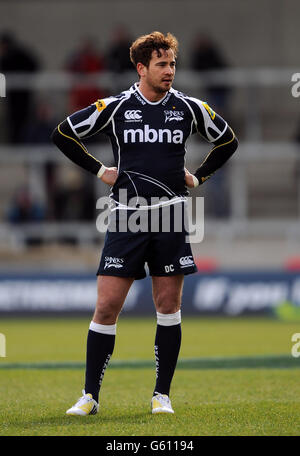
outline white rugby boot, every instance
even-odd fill
[[[95,401],[90,393],[86,394],[84,390],[82,390],[82,392],[83,396],[79,398],[75,405],[74,405],[69,409],[66,412],[67,415],[80,416],[94,415],[98,412],[99,408],[99,404]]]
[[[151,403],[152,409],[152,414],[163,413],[174,413],[174,411],[171,405],[171,402],[169,398],[166,394],[155,393],[155,394],[152,399]]]

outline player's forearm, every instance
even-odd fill
[[[80,142],[73,132],[67,120],[66,120],[57,126],[50,137],[54,143],[68,158],[79,166],[92,173],[96,175],[100,172],[101,174],[100,168],[104,171],[105,168],[104,165],[90,154],[88,152],[84,145]]]
[[[229,126],[227,130],[222,136],[219,140],[214,143],[215,145],[214,147],[206,157],[200,166],[194,174],[198,180],[200,184],[209,178],[218,169],[226,163],[236,150],[238,146],[238,141],[233,131]]]

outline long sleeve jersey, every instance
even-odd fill
[[[127,190],[128,199],[143,197],[149,204],[152,197],[166,197],[170,199],[187,196],[188,192],[185,182],[185,166],[186,142],[190,135],[197,133],[206,141],[214,145],[194,174],[201,184],[229,159],[238,146],[238,142],[232,130],[225,120],[210,108],[207,103],[171,88],[162,99],[156,102],[151,102],[144,97],[137,82],[129,89],[118,95],[99,100],[86,108],[72,114],[55,129],[52,136],[54,142],[64,154],[80,166],[94,174],[98,173],[102,163],[90,154],[82,141],[86,138],[101,133],[107,135],[111,142],[115,163],[118,170],[118,177],[112,189],[112,197],[117,203],[120,189]]]

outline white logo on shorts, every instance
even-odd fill
[[[174,272],[174,265],[172,264],[168,265],[163,266],[165,267],[165,272],[167,273]]]
[[[122,268],[123,266],[124,260],[123,258],[109,257],[105,257],[105,264],[104,269],[110,268],[113,267],[118,268]]]
[[[184,256],[186,257],[181,257],[179,261],[179,262],[181,266],[181,268],[188,267],[194,265],[193,257],[191,256]]]

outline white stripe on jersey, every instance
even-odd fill
[[[71,122],[69,118],[69,115],[67,118],[67,121],[73,132],[76,137],[80,139]]]
[[[170,196],[171,194],[171,196],[175,194],[173,191],[172,193],[167,190],[166,189],[166,188],[159,184],[158,185],[155,181],[142,177],[138,177],[141,179],[149,182],[161,188],[166,191]]]
[[[76,129],[78,128],[86,125],[86,130],[80,132],[79,135],[77,132],[77,135],[79,138],[83,136],[86,136],[88,133],[94,126],[98,117],[101,115],[101,112],[100,112],[96,109],[88,118],[77,124],[76,125]]]
[[[107,122],[98,130],[94,133],[96,134],[97,133],[106,127],[110,122],[113,118],[115,114],[119,108],[123,103],[125,101],[130,98],[131,94],[130,91],[126,91],[125,93],[124,91],[124,98],[122,98],[120,102],[114,110]],[[117,100],[117,98],[113,99],[116,100]]]
[[[146,180],[153,183],[153,184],[158,186],[162,188],[168,193],[175,196],[176,195],[167,185],[156,179],[152,177],[138,172],[132,171],[127,171],[130,173],[135,174],[141,179]]]
[[[205,130],[207,136],[206,140],[210,142],[214,142],[218,140],[224,133],[227,127],[227,123],[225,121],[225,127],[221,132],[219,129],[212,121],[207,111],[203,105],[202,101],[196,98],[187,96],[182,94],[171,87],[170,91],[177,97],[184,101],[189,108],[192,114],[194,121],[196,127],[199,134],[201,134],[198,129],[198,125],[197,118],[193,109],[190,105],[187,100],[190,100],[197,104],[201,111],[203,118]],[[218,135],[217,137],[213,137],[209,132],[208,128],[213,129]]]
[[[104,128],[108,125],[111,120],[112,122],[112,129],[116,142],[118,149],[118,164],[117,169],[119,174],[121,156],[120,158],[120,146],[118,138],[116,134],[115,127],[114,116],[115,114],[122,104],[124,102],[130,98],[132,94],[132,93],[136,91],[134,87],[134,86],[128,90],[121,93],[124,93],[124,97],[114,110],[111,116],[104,126],[97,131],[99,131]]]
[[[227,127],[227,123],[225,121],[225,128],[221,132],[212,121],[207,111],[203,105],[203,102],[193,97],[186,97],[195,103],[197,104],[197,105],[201,110],[203,116],[205,129],[207,137],[211,143],[216,141],[222,136],[225,131]],[[208,129],[209,127],[213,130],[220,134],[216,137],[214,137],[210,134]]]
[[[112,115],[112,131],[114,135],[118,149],[118,163],[117,170],[119,174],[120,164],[120,146],[118,138],[115,131],[115,125],[114,118]],[[118,107],[120,106],[119,104]]]
[[[87,136],[87,135],[94,127],[96,123],[98,118],[103,115],[104,109],[100,112],[96,109],[89,117],[85,119],[81,122],[75,125],[73,125],[70,119],[70,116],[67,117],[68,122],[72,129],[75,135],[80,139]],[[98,130],[89,136],[92,136],[96,134],[107,126],[111,121],[117,111],[123,102],[130,98],[131,94],[130,90],[123,92],[124,96],[121,98],[112,97],[104,98],[103,101],[106,106],[105,110],[111,103],[118,101],[119,102],[109,118],[105,124],[101,126]],[[79,127],[86,126],[86,130],[77,133],[75,129]]]
[[[137,203],[139,198],[139,197],[136,186],[130,176],[127,171],[124,171],[124,172],[128,177],[132,184],[135,190],[137,198]]]
[[[187,204],[187,198],[183,196],[175,196],[175,197],[167,201],[162,201],[158,203],[150,205],[135,207],[128,206],[124,204],[118,202],[112,199],[110,208],[111,212],[113,212],[117,210],[132,210],[137,211],[142,210],[146,210],[158,208],[166,206],[170,206],[179,203],[183,203]],[[114,208],[113,205],[115,202],[116,206]]]

